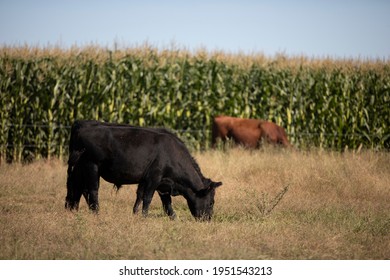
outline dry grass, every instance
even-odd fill
[[[117,193],[110,184],[102,181],[100,194],[101,212],[97,216],[90,213],[83,201],[79,213],[65,212],[64,207],[66,168],[62,162],[53,160],[49,162],[42,161],[27,165],[0,165],[0,247],[0,259],[390,259],[390,154],[367,151],[358,154],[347,152],[342,154],[327,152],[294,152],[274,150],[250,152],[234,148],[226,152],[212,151],[194,154],[205,175],[215,180],[222,180],[224,184],[218,191],[216,196],[215,215],[210,223],[195,222],[183,198],[175,196],[173,205],[178,215],[177,221],[171,221],[163,214],[158,196],[154,197],[149,217],[145,219],[130,213],[135,199],[135,186],[126,186]],[[287,185],[289,190],[277,201],[276,207],[272,209],[273,202]]]

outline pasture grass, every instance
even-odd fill
[[[210,151],[194,154],[205,176],[224,183],[217,191],[212,222],[197,222],[192,218],[184,197],[173,197],[173,205],[178,217],[173,222],[164,214],[157,194],[153,200],[148,218],[132,214],[132,206],[135,200],[136,186],[125,186],[118,192],[108,183],[101,179],[100,198],[101,212],[97,216],[89,212],[85,201],[81,202],[79,212],[69,212],[64,210],[64,200],[66,193],[66,166],[61,160],[39,161],[27,165],[17,164],[0,166],[0,259],[390,259],[390,154],[370,151],[337,153],[319,151],[301,152],[272,149],[252,151],[237,148],[224,151]]]

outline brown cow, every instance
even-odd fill
[[[218,116],[213,119],[212,136],[212,146],[214,149],[218,138],[219,138],[224,142],[228,139],[232,139],[235,143],[248,148],[259,148],[261,141],[265,141],[265,142],[286,147],[291,146],[287,138],[287,135],[284,129],[272,122],[255,119],[238,118],[226,116]]]

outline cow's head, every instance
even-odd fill
[[[213,214],[214,200],[215,192],[216,188],[222,185],[222,182],[214,182],[209,179],[205,179],[204,182],[205,188],[201,190],[196,192],[192,195],[192,199],[187,199],[188,205],[192,214],[197,220],[208,221],[210,220]]]

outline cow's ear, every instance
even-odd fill
[[[222,182],[211,182],[210,187],[212,188],[216,188],[222,185]]]
[[[213,182],[212,180],[208,179],[206,179],[208,184],[206,188],[198,192],[200,194],[206,195],[209,192],[218,187],[222,185],[222,182]]]

